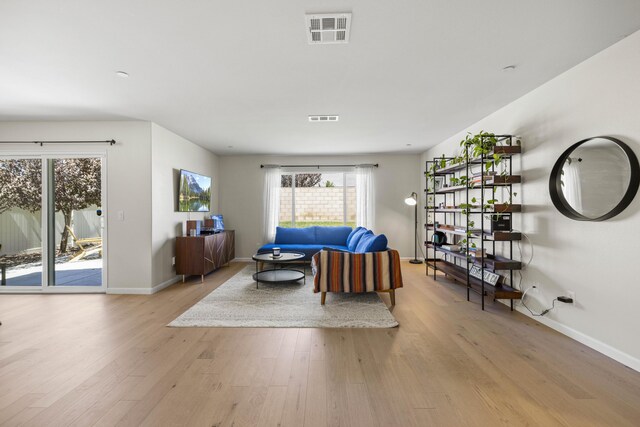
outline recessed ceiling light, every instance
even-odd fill
[[[232,148],[234,147],[230,145],[228,146],[226,147],[228,148]]]
[[[406,146],[408,147],[412,145],[413,144],[407,143]]]
[[[116,75],[122,78],[128,78],[129,76],[129,74],[127,72],[123,71],[116,71]]]
[[[515,70],[516,69],[516,65],[508,65],[501,70],[504,72],[511,72]]]
[[[308,118],[309,122],[335,122],[339,121],[339,116],[337,115],[309,115]]]

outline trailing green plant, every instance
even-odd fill
[[[441,159],[439,161],[439,168],[441,169],[446,167],[447,165],[447,161],[444,154],[442,154]]]
[[[434,201],[433,196],[429,196],[427,200],[427,209],[431,209],[434,208]]]
[[[493,133],[481,131],[479,133],[474,135],[469,132],[463,140],[459,144],[464,150],[463,154],[468,161],[468,156],[471,158],[478,158],[482,156],[485,156],[491,152],[498,142],[498,138]]]
[[[465,157],[462,155],[456,155],[456,156],[448,162],[452,165],[457,165],[465,162]]]
[[[499,141],[498,137],[493,133],[481,130],[478,134],[473,134],[469,132],[459,144],[462,149],[460,154],[456,155],[447,162],[444,154],[431,165],[428,175],[433,183],[436,171],[451,165],[455,165],[474,160],[481,159],[484,165],[481,180],[486,179],[490,172],[498,170],[493,176],[503,178],[503,182],[507,182],[509,174],[506,167],[503,154],[495,152]],[[514,198],[517,197],[517,192],[512,192],[510,186],[503,187],[509,193],[502,203],[496,197],[497,186],[493,186],[493,198],[485,201],[482,206],[477,206],[478,202],[475,197],[470,202],[476,205],[465,203],[459,205],[464,215],[468,214],[471,208],[481,208],[485,210],[493,210],[492,214],[499,215],[506,212],[513,203]],[[477,185],[466,176],[450,177],[450,186],[466,185],[473,188]],[[505,206],[498,211],[494,208],[499,204]],[[518,137],[515,142],[518,147],[522,143]]]

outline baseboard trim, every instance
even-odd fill
[[[151,295],[158,292],[182,280],[182,276],[176,276],[172,278],[153,287],[151,291]]]
[[[640,360],[603,342],[565,325],[552,319],[543,317],[533,316],[521,306],[515,306],[517,311],[560,333],[581,343],[601,353],[634,370],[640,372]]]
[[[182,276],[176,276],[173,278],[168,280],[157,285],[152,288],[107,288],[107,294],[135,295],[149,295],[154,294],[180,281]]]
[[[122,295],[148,295],[152,294],[152,288],[107,288],[107,294]]]

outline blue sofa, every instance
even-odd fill
[[[300,252],[305,254],[304,261],[310,261],[313,255],[325,249],[357,253],[375,252],[387,250],[387,238],[383,235],[374,235],[371,231],[359,226],[355,229],[345,226],[328,227],[324,226],[313,226],[304,228],[289,228],[277,227],[274,243],[266,244],[259,249],[257,253],[271,252],[273,247],[278,247],[284,252]]]

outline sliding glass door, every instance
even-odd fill
[[[102,205],[102,160],[98,158],[57,158],[48,160],[49,196],[47,206],[48,222],[48,240],[50,244],[49,259],[49,286],[68,287],[86,286],[101,287],[102,281],[103,228]]]
[[[0,159],[0,289],[9,287],[17,287],[30,288],[42,286],[42,194],[42,160],[38,158],[17,158],[13,159]]]
[[[102,157],[85,156],[81,157],[42,156],[38,158],[22,158],[0,159],[0,246],[0,268],[3,274],[0,290],[15,291],[34,289],[50,291],[99,291],[104,289],[103,281],[104,218],[103,213],[104,161]]]

